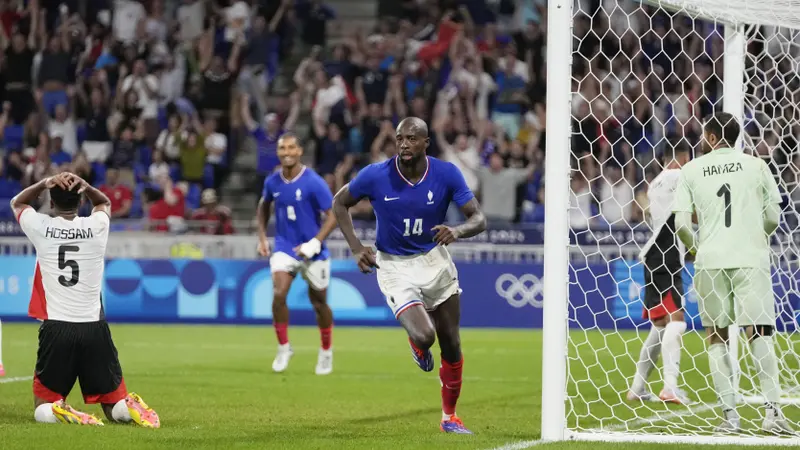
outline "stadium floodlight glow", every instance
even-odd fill
[[[770,445],[800,446],[800,437],[766,436],[759,429],[763,399],[757,393],[758,381],[748,356],[747,340],[735,326],[730,328],[729,352],[734,362],[734,386],[737,390],[743,430],[723,435],[712,432],[722,417],[708,367],[704,330],[700,327],[695,296],[690,287],[684,300],[690,325],[684,336],[681,381],[695,402],[689,406],[629,402],[625,399],[645,333],[639,333],[641,306],[642,268],[635,256],[643,243],[632,237],[643,228],[628,216],[620,224],[626,233],[588,231],[571,225],[577,197],[588,196],[598,205],[586,221],[600,219],[605,199],[598,198],[596,188],[574,192],[570,179],[579,175],[591,183],[602,183],[609,157],[622,165],[620,180],[634,190],[647,187],[647,172],[660,164],[658,156],[666,145],[699,146],[703,105],[735,115],[745,128],[737,147],[768,159],[783,190],[789,194],[791,211],[783,211],[781,228],[773,241],[773,279],[778,316],[776,340],[785,417],[800,430],[800,328],[797,324],[800,274],[800,247],[792,237],[800,226],[800,217],[791,204],[800,204],[800,160],[793,155],[800,147],[800,1],[778,0],[602,0],[598,11],[580,10],[591,1],[548,0],[546,157],[545,168],[545,253],[543,286],[544,332],[541,434],[544,441],[579,440],[622,442]],[[594,274],[598,286],[588,287],[577,280],[576,273],[593,270],[599,257],[609,270]],[[631,134],[624,126],[632,121],[649,120],[652,133]],[[662,382],[656,370],[648,381],[657,395]],[[677,55],[668,54],[666,41],[677,38]],[[589,141],[589,153],[578,153],[576,140]],[[599,287],[612,277],[617,291],[610,293]],[[619,122],[619,134],[608,133],[612,122]],[[586,134],[586,124],[596,124],[599,131]],[[635,196],[619,209],[639,205]],[[576,235],[591,234],[590,246]],[[636,70],[644,61],[649,70]],[[774,155],[782,151],[790,156],[781,158]],[[650,113],[636,115],[639,107]],[[698,92],[695,80],[703,81]]]

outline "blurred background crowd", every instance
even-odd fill
[[[547,12],[545,0],[142,0],[0,0],[0,96],[2,100],[0,164],[0,216],[10,217],[6,201],[23,187],[61,170],[72,170],[110,194],[115,218],[132,219],[127,226],[184,232],[192,223],[202,223],[193,231],[226,235],[250,226],[263,179],[276,168],[277,138],[289,129],[302,138],[306,163],[319,172],[335,192],[365,166],[394,156],[394,126],[408,114],[426,119],[431,128],[430,154],[458,165],[494,225],[543,222]],[[628,228],[644,220],[647,183],[662,169],[658,156],[666,146],[696,148],[701,132],[700,118],[717,108],[722,91],[722,28],[710,23],[672,16],[632,1],[578,0],[574,27],[573,84],[572,195],[570,218],[573,228],[620,226]],[[750,63],[767,88],[794,89],[773,80],[795,68],[779,58],[756,55],[782,54],[782,48],[750,47]],[[367,201],[353,211],[359,220],[373,218]],[[774,148],[795,145],[769,141],[759,150],[771,157]],[[781,163],[786,166],[795,150],[782,152]],[[458,221],[460,213],[453,209],[447,218]],[[794,183],[796,171],[784,178]]]

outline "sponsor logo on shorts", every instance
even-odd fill
[[[524,274],[519,277],[509,273],[506,273],[499,276],[495,283],[495,288],[498,295],[506,300],[511,307],[520,308],[530,305],[537,308],[541,308],[543,304],[543,299],[542,295],[543,283],[539,278],[532,274]]]

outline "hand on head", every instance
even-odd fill
[[[75,174],[68,172],[63,172],[50,177],[45,182],[45,186],[49,189],[57,186],[67,191],[71,191],[77,188],[79,193],[81,193],[85,190],[87,185],[86,181]]]

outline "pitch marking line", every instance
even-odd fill
[[[696,415],[709,411],[717,407],[717,405],[705,405],[689,410],[670,412],[662,414],[657,414],[632,421],[622,424],[617,424],[602,428],[598,428],[588,429],[587,432],[622,431],[629,427],[634,427],[642,425],[667,421],[674,418]],[[528,440],[505,444],[505,445],[491,449],[489,450],[522,450],[547,443],[542,440]]]
[[[12,383],[19,382],[30,381],[34,378],[31,376],[26,376],[24,377],[16,377],[0,378],[0,384]]]
[[[522,450],[530,448],[536,446],[541,445],[547,443],[540,439],[541,440],[536,440],[520,441],[515,443],[511,443],[498,447],[491,449],[492,450]]]

